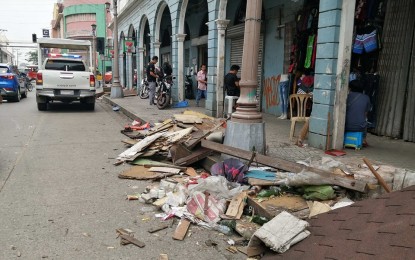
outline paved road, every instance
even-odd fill
[[[130,120],[112,110],[110,106],[98,100],[95,112],[87,111],[78,106],[59,104],[52,104],[51,109],[44,112],[37,111],[34,92],[30,92],[29,97],[18,103],[3,102],[0,107],[0,259],[158,259],[159,253],[167,253],[171,259],[247,259],[241,254],[233,255],[225,250],[226,238],[213,231],[208,231],[198,227],[191,227],[192,236],[182,241],[175,241],[171,239],[174,227],[152,235],[147,232],[148,227],[157,225],[159,221],[154,218],[154,213],[143,213],[139,210],[144,206],[136,201],[126,201],[124,196],[142,191],[150,183],[118,179],[117,175],[129,165],[113,166],[114,158],[125,149],[120,140],[125,137],[119,131]],[[147,244],[141,249],[131,245],[121,247],[114,230],[121,227],[128,228],[136,232],[134,236]],[[204,244],[210,238],[219,244],[215,247],[209,247]]]

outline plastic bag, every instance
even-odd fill
[[[232,182],[228,182],[223,176],[211,176],[205,179],[198,179],[198,184],[189,186],[188,189],[190,194],[193,194],[195,192],[203,192],[207,191],[212,194],[219,198],[223,198],[228,199],[232,198],[237,195],[243,191],[248,189],[250,186],[241,186],[240,184]]]
[[[217,199],[215,196],[211,195],[206,196],[204,193],[196,191],[192,195],[187,202],[187,210],[196,217],[209,223],[217,223],[221,219],[220,217],[224,212],[226,208],[226,199]]]

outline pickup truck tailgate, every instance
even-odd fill
[[[90,72],[70,71],[60,71],[42,70],[43,84],[43,88],[46,89],[50,88],[53,89],[90,89]]]

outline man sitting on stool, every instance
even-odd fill
[[[347,98],[346,111],[346,115],[345,132],[363,132],[363,146],[365,147],[368,145],[366,140],[367,128],[367,114],[371,107],[370,100],[368,96],[363,93],[363,83],[358,80],[352,80],[349,84],[350,91]]]

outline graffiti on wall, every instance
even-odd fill
[[[278,106],[279,102],[278,97],[278,87],[280,79],[280,75],[276,76],[274,76],[267,78],[264,79],[264,86],[263,97],[264,99],[265,109],[268,109],[272,107]]]

